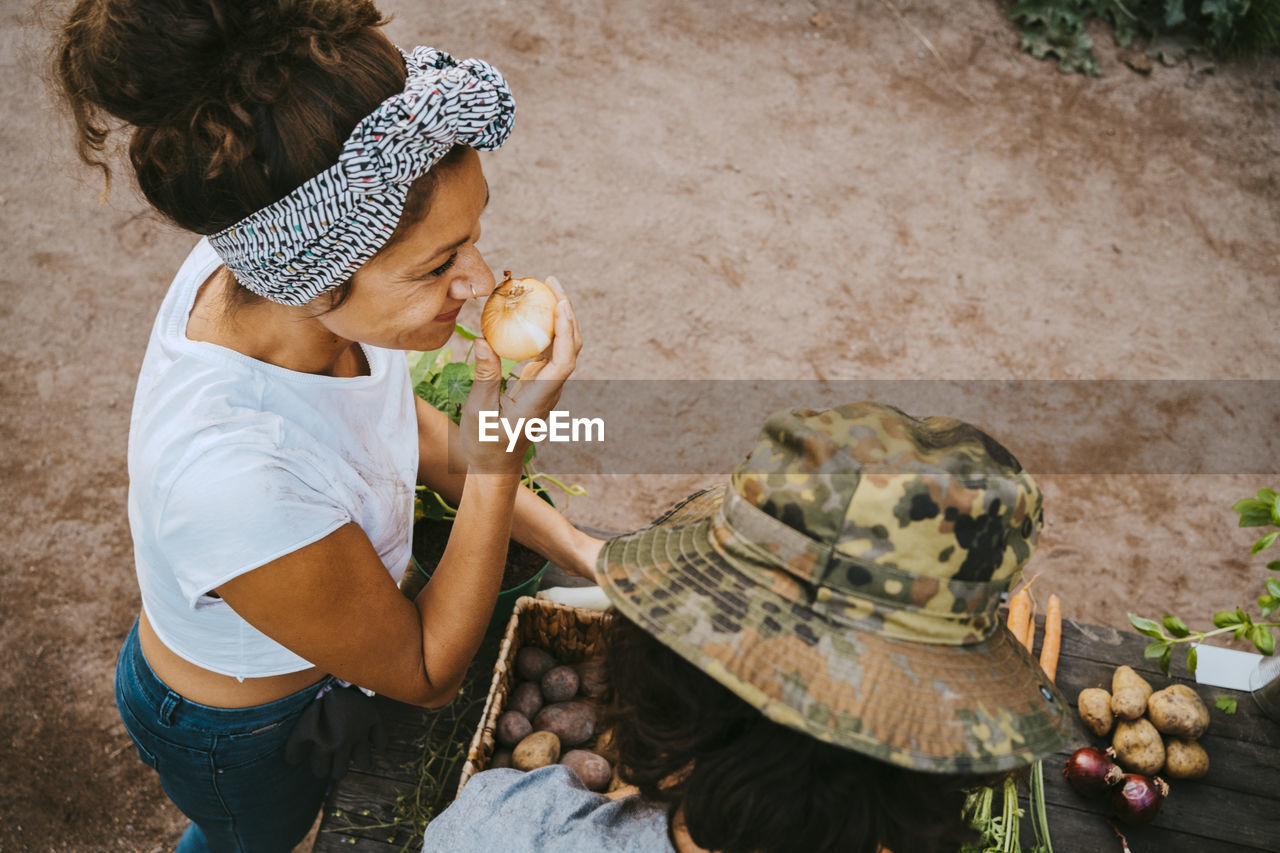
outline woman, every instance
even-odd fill
[[[447,342],[462,304],[492,292],[494,278],[476,246],[489,190],[475,149],[497,148],[510,132],[515,106],[502,75],[482,60],[459,61],[428,47],[403,53],[381,34],[382,16],[370,2],[299,0],[251,3],[184,0],[79,0],[65,24],[58,60],[61,81],[78,126],[80,156],[108,172],[102,153],[113,127],[130,127],[129,156],[141,190],[157,211],[202,238],[179,270],[159,312],[139,379],[131,423],[129,509],[143,609],[120,654],[116,678],[117,706],[144,762],[156,768],[167,793],[191,820],[179,850],[286,850],[306,835],[328,782],[285,760],[285,741],[319,692],[327,696],[321,741],[337,732],[338,764],[369,725],[350,690],[328,691],[335,679],[430,708],[450,701],[478,647],[498,592],[510,536],[586,577],[598,545],[518,484],[524,447],[478,441],[477,411],[500,410],[505,417],[547,417],[582,343],[571,304],[558,284],[554,344],[525,368],[513,394],[499,396],[499,360],[482,340],[476,343],[476,379],[459,428],[413,396],[402,350],[431,350]],[[412,500],[418,480],[456,502],[459,512],[446,550],[432,581],[410,602],[396,586],[410,562]]]
[[[695,495],[647,528],[606,542],[596,567],[614,611],[604,644],[612,691],[606,720],[624,787],[608,795],[590,793],[566,767],[557,764],[527,773],[499,768],[474,775],[457,800],[426,828],[424,851],[480,853],[501,833],[505,853],[590,851],[764,853],[954,853],[969,834],[961,817],[964,790],[1059,750],[1073,731],[1067,704],[1035,662],[995,616],[1001,594],[1016,584],[1042,524],[1041,492],[1006,449],[969,424],[946,418],[917,419],[889,406],[863,402],[826,411],[783,411],[767,419],[756,445],[725,486]]]

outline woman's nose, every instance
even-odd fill
[[[461,300],[487,297],[494,289],[496,284],[494,275],[478,250],[471,246],[459,251],[457,264],[460,268],[450,287],[452,297]]]

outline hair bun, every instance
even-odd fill
[[[337,0],[277,0],[264,3],[210,3],[209,7],[219,41],[220,67],[216,70],[225,85],[238,89],[251,100],[263,103],[273,102],[287,83],[292,70],[330,66],[339,61],[337,47],[354,34],[383,22],[382,16],[372,3]]]
[[[383,22],[380,12],[367,0],[265,0],[261,2],[237,2],[233,0],[80,0],[67,29],[68,43],[80,46],[77,56],[60,58],[64,73],[69,59],[77,62],[84,93],[117,118],[139,127],[153,126],[196,113],[210,97],[234,105],[241,101],[272,103],[286,86],[292,69],[333,63],[337,45],[355,33]]]
[[[378,29],[386,22],[371,0],[77,0],[64,25],[56,55],[57,77],[76,126],[77,151],[84,162],[100,169],[109,184],[111,172],[105,156],[109,139],[118,129],[130,132],[129,157],[140,187],[150,202],[183,228],[210,234],[269,204],[334,162],[345,138],[360,119],[404,86],[405,68],[399,52]]]

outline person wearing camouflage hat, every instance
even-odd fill
[[[929,772],[982,773],[1025,766],[1061,747],[1071,731],[1065,702],[1038,665],[995,617],[1002,595],[1014,585],[1033,549],[1043,516],[1041,491],[1008,451],[978,429],[949,417],[919,420],[883,404],[857,403],[822,412],[794,410],[768,418],[755,449],[737,466],[728,485],[701,493],[649,528],[607,542],[597,560],[602,586],[616,609],[775,722],[874,758]]]
[[[603,649],[611,683],[605,721],[622,788],[606,794],[591,793],[565,767],[554,765],[525,773],[503,768],[475,774],[454,804],[427,826],[425,850],[482,851],[500,829],[506,851],[661,851],[665,853],[943,853],[974,838],[961,813],[966,791],[1059,750],[1072,732],[1066,701],[995,615],[1002,595],[1018,581],[1043,523],[1042,496],[1036,484],[1006,449],[972,425],[948,418],[916,419],[890,406],[865,401],[824,411],[789,410],[768,418],[756,444],[725,484],[691,495],[646,528],[606,541],[596,560],[597,577],[613,608]]]

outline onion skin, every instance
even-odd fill
[[[1080,795],[1088,798],[1097,797],[1120,783],[1124,776],[1124,770],[1114,761],[1115,753],[1110,747],[1104,751],[1093,747],[1082,747],[1074,752],[1069,758],[1063,770],[1063,774],[1070,786]]]
[[[488,298],[482,311],[481,324],[482,333],[492,350],[501,357],[515,361],[523,361],[539,354],[549,346],[554,336],[555,311],[558,300],[553,290],[542,281],[531,278],[512,279],[508,270],[503,280]]]
[[[1139,825],[1149,823],[1157,816],[1161,805],[1169,790],[1167,784],[1158,777],[1149,778],[1138,774],[1125,774],[1122,781],[1111,793],[1111,813],[1122,822],[1132,825]]]

